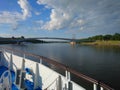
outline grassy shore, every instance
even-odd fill
[[[94,45],[107,46],[120,46],[120,41],[113,41],[109,40],[111,41],[101,41],[89,42],[84,42],[80,43],[83,45]]]

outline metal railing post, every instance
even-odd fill
[[[103,87],[100,87],[100,90],[104,90]]]
[[[93,84],[93,90],[97,90],[97,85],[95,84]]]
[[[21,69],[23,71],[25,67],[25,55],[24,53],[23,57]]]
[[[42,64],[42,59],[40,57],[40,64]]]
[[[13,50],[10,55],[9,69],[12,70],[13,70]]]
[[[66,79],[68,79],[68,74],[66,73],[68,73],[66,69],[65,74]]]
[[[39,84],[43,83],[41,82],[43,81],[39,81],[39,75],[40,77],[39,72],[39,64],[37,62],[35,66],[35,70],[34,83],[34,89],[36,89],[38,87],[40,86],[38,85],[43,86]]]
[[[23,58],[21,67],[20,80],[20,81],[19,85],[20,83],[19,87],[21,88],[24,88],[24,82],[23,81],[25,77],[25,70],[24,72],[25,66],[25,55],[24,53]]]
[[[71,82],[69,81],[71,81],[71,77],[70,72],[69,73],[66,69],[65,73],[66,73],[67,85],[68,90],[73,90],[73,86]]]
[[[57,80],[57,90],[62,90],[62,79],[60,75]]]
[[[65,74],[66,72],[66,78],[69,82],[71,80],[70,71],[69,73],[66,69]]]
[[[71,81],[71,76],[69,71],[68,74],[68,80]]]

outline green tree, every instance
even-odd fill
[[[21,36],[22,39],[24,39],[24,36]]]
[[[102,39],[107,40],[111,40],[112,39],[112,35],[106,35],[102,37],[104,38]]]
[[[119,33],[115,33],[112,38],[112,40],[120,40],[120,34]]]
[[[12,35],[12,39],[15,39],[14,35],[13,37]]]

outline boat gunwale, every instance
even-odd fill
[[[83,79],[89,82],[100,86],[100,87],[104,87],[102,88],[109,90],[114,90],[114,89],[104,83],[99,81],[100,80],[96,80],[79,72],[78,72],[75,70],[61,63],[49,58],[42,56],[27,52],[26,52],[19,50],[14,49],[5,47],[0,47],[2,49],[9,50],[13,52],[16,52],[24,54],[30,56],[40,59],[43,61],[47,62],[48,63],[56,66],[57,67],[69,72],[77,76],[78,77]]]

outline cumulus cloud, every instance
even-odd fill
[[[83,21],[81,20],[81,16],[77,15],[79,16],[74,16],[76,15],[80,12],[76,10],[78,10],[79,2],[80,4],[79,0],[74,0],[76,1],[70,0],[60,0],[56,2],[55,0],[38,0],[37,3],[40,4],[45,4],[47,8],[52,8],[50,17],[50,21],[46,22],[44,26],[41,28],[48,30],[56,30],[66,28],[68,28],[68,26],[71,26],[72,29],[74,26],[74,24],[81,24],[78,22],[77,21],[81,21],[79,20]],[[76,18],[77,20],[76,22]]]
[[[31,9],[29,4],[27,0],[19,0],[18,3],[20,6],[22,10],[21,9],[22,13],[15,11],[17,12],[4,11],[0,12],[0,24],[10,24],[14,30],[17,29],[17,28],[19,24],[18,23],[19,21],[23,21],[27,18],[31,16]]]
[[[11,37],[11,34],[4,33],[0,33],[0,37]]]
[[[17,12],[13,12],[3,11],[4,12],[0,12],[0,24],[10,24],[11,25],[13,30],[16,30],[18,26],[18,21],[21,21],[22,19],[22,14],[21,14]]]
[[[0,12],[0,23],[4,23],[2,24],[7,23],[9,24],[10,23],[15,23],[21,19],[21,14],[17,12],[12,12],[2,11],[4,12]]]
[[[31,16],[31,8],[27,0],[19,0],[18,3],[20,6],[22,10],[23,16],[22,18],[25,19],[26,19],[26,18]]]
[[[72,30],[79,30],[77,31],[86,30],[101,30],[101,31],[105,29],[110,29],[112,26],[112,28],[119,27],[118,24],[117,24],[120,19],[120,1],[116,0],[56,0],[38,0],[37,3],[41,5],[45,5],[45,7],[51,9],[50,20],[46,22],[44,22],[44,25],[40,28],[47,30],[57,30],[61,29]]]

